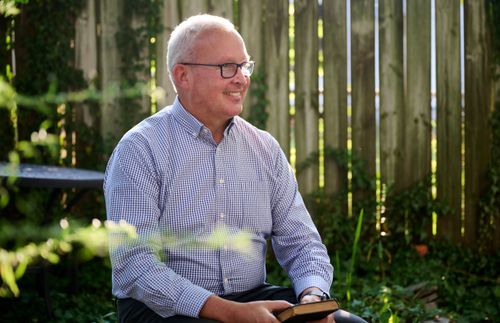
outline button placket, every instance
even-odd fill
[[[224,143],[222,142],[217,147],[215,151],[215,162],[216,194],[216,223],[222,225],[226,225],[227,219],[226,202],[228,197],[226,188],[227,184],[226,170],[227,171],[224,159],[224,151],[223,147]],[[231,285],[230,271],[228,265],[231,260],[229,255],[227,241],[224,242],[219,252],[219,261],[221,272],[223,279],[223,287],[225,292],[229,294],[232,290]]]

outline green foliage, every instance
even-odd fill
[[[151,64],[158,61],[155,43],[150,40],[156,38],[162,29],[160,18],[163,2],[158,0],[125,0],[122,7],[123,13],[119,22],[119,29],[116,34],[116,41],[120,56],[120,73],[122,86],[127,87],[135,86],[138,82],[143,82],[149,78],[151,71]],[[124,132],[130,128],[145,117],[150,114],[150,111],[143,111],[141,97],[137,98],[121,98],[118,103],[120,108],[119,122]]]
[[[488,14],[487,16],[491,33],[493,61],[494,65],[500,66],[500,27],[498,23],[498,19],[500,16],[500,0],[485,0],[487,10]],[[500,75],[496,75],[497,80]]]
[[[356,227],[356,218],[348,216],[348,193],[363,195],[363,199],[358,198],[352,209],[352,214],[359,214],[363,209],[365,215],[364,220],[365,224],[362,228],[361,236],[365,239],[370,239],[373,235],[371,231],[375,224],[375,218],[374,213],[376,208],[375,189],[375,179],[369,176],[366,167],[366,163],[350,151],[325,147],[324,152],[324,158],[335,162],[338,167],[347,174],[348,169],[351,169],[353,181],[350,186],[346,184],[340,191],[330,194],[323,189],[318,190],[304,197],[307,206],[311,213],[326,246],[332,250],[350,248],[353,236],[352,228]],[[319,153],[313,152],[302,162],[296,166],[296,171],[299,175],[303,170],[312,165],[319,159]]]
[[[266,110],[269,103],[266,97],[268,87],[265,81],[266,77],[265,70],[262,65],[257,71],[252,74],[252,80],[250,92],[250,95],[254,101],[250,107],[250,112],[248,117],[248,121],[258,128],[262,129],[266,129],[266,125],[269,114]]]
[[[429,176],[426,180],[417,182],[405,190],[397,191],[389,189],[386,199],[384,216],[388,219],[384,229],[393,241],[405,241],[408,244],[428,242],[432,238],[432,234],[431,230],[433,213],[442,214],[449,212],[449,208],[443,203],[433,198],[431,191],[431,177]],[[397,245],[402,244],[398,242]]]
[[[349,269],[346,274],[346,297],[348,302],[352,301],[351,300],[351,290],[352,276],[355,268],[355,264],[356,256],[358,251],[358,247],[359,239],[361,234],[361,230],[363,222],[364,211],[362,210],[359,215],[355,233],[354,236],[354,240],[352,248],[352,252],[350,262]]]
[[[12,86],[4,80],[2,76],[0,76],[0,121],[4,126],[0,128],[0,138],[3,138],[0,147],[0,159],[6,159],[9,153],[14,147],[16,142],[14,130],[11,119],[16,114],[17,108],[16,97],[16,93]]]
[[[74,20],[85,4],[83,0],[72,1],[56,0],[49,1],[33,0],[19,7],[21,12],[16,18],[15,22],[17,70],[13,83],[18,93],[34,96],[46,93],[55,93],[63,91],[78,90],[86,87],[82,71],[74,67],[75,48],[71,45],[75,35]],[[49,120],[49,132],[58,133],[57,125],[63,117],[58,113],[56,105],[49,105],[44,107],[44,111],[36,111],[25,109],[20,106],[17,112],[17,129],[20,140],[29,140],[33,131],[37,131],[44,120]],[[58,156],[55,157],[43,147],[38,147],[41,162],[55,162]],[[71,118],[65,118],[65,122],[69,125]],[[67,110],[71,110],[72,106],[66,106]]]
[[[30,0],[0,0],[0,17],[8,17],[18,15],[20,12],[18,5],[27,3]]]
[[[492,132],[491,151],[490,167],[488,172],[489,186],[485,193],[481,198],[479,204],[480,211],[479,234],[481,238],[478,242],[479,251],[486,251],[490,249],[494,238],[495,230],[500,225],[500,104],[499,99],[497,96],[494,110],[490,117],[490,124]],[[500,62],[500,26],[498,23],[500,16],[500,0],[485,0],[488,13],[488,17],[489,27],[491,31],[492,49],[492,59],[493,57],[492,69],[495,74],[495,81],[498,82],[500,78],[499,72]]]
[[[83,226],[77,223],[70,224],[67,219],[63,219],[58,225],[44,228],[36,227],[25,223],[23,227],[10,225],[9,222],[3,221],[1,229],[0,254],[0,276],[2,280],[0,287],[0,297],[19,296],[20,292],[17,282],[25,273],[29,266],[41,260],[54,264],[60,262],[60,256],[72,252],[77,247],[79,259],[86,260],[95,256],[106,256],[110,247],[108,235],[119,234],[131,240],[136,238],[135,228],[124,223],[116,224],[108,221],[103,225],[99,220],[95,219],[90,226]],[[20,246],[12,250],[4,249],[3,246],[10,245]],[[19,241],[19,233],[25,233],[22,237],[26,242]]]
[[[488,189],[479,202],[480,210],[480,218],[479,233],[481,237],[479,241],[479,250],[484,251],[490,249],[490,246],[495,237],[495,230],[500,223],[500,103],[497,103],[495,109],[491,115],[490,121],[492,132],[491,155],[491,159],[488,177],[489,179],[489,185]]]
[[[62,257],[60,263],[50,266],[48,273],[48,285],[50,297],[53,307],[53,319],[49,318],[43,297],[37,291],[39,276],[29,272],[18,282],[22,292],[19,298],[0,298],[0,321],[5,322],[102,322],[117,322],[113,296],[111,292],[111,269],[108,259],[95,258],[87,262],[76,261],[70,257]],[[78,267],[77,272],[72,273],[74,267]]]

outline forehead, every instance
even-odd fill
[[[195,52],[199,59],[216,59],[222,62],[227,62],[232,61],[239,62],[248,59],[248,55],[242,38],[235,31],[231,31],[218,29],[209,29],[200,33],[197,38],[194,46]]]

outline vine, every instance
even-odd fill
[[[495,237],[495,229],[497,230],[496,234],[498,234],[498,228],[500,224],[500,100],[496,97],[495,107],[490,116],[490,124],[492,132],[491,143],[491,155],[488,173],[489,185],[485,193],[481,198],[479,202],[480,215],[479,222],[479,235],[478,246],[480,251],[485,251],[492,248],[492,242]],[[494,81],[498,82],[500,79],[499,71],[500,67],[500,27],[497,22],[500,17],[500,0],[485,0],[488,13],[489,26],[491,31],[492,66],[494,77]],[[497,97],[500,94],[496,93]]]
[[[491,243],[495,237],[495,229],[498,228],[500,220],[500,103],[497,103],[494,111],[491,115],[490,122],[492,131],[491,158],[490,167],[488,173],[489,182],[489,187],[486,193],[481,199],[479,203],[480,211],[479,236],[479,249],[482,251],[486,251],[491,245]]]
[[[120,28],[116,35],[116,41],[120,54],[121,64],[120,73],[124,88],[135,86],[139,82],[144,82],[150,78],[151,70],[151,66],[155,66],[157,61],[156,48],[155,39],[162,29],[160,15],[164,1],[156,0],[125,0],[123,6],[123,14],[120,19],[119,24]],[[148,115],[151,111],[143,111],[142,98],[124,98],[119,100],[120,110],[120,123],[125,131]]]
[[[262,65],[257,72],[253,73],[252,77],[251,96],[254,100],[253,104],[250,107],[250,112],[248,117],[248,121],[258,128],[262,129],[266,129],[266,125],[268,118],[269,114],[266,110],[269,103],[266,97],[266,93],[268,89],[266,82],[266,77],[265,70]]]

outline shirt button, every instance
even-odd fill
[[[224,184],[225,183],[224,179],[219,179],[219,184]]]
[[[225,214],[224,213],[220,213],[220,215],[219,215],[222,220],[225,216]]]
[[[224,278],[224,283],[227,284],[229,280],[228,278]]]

